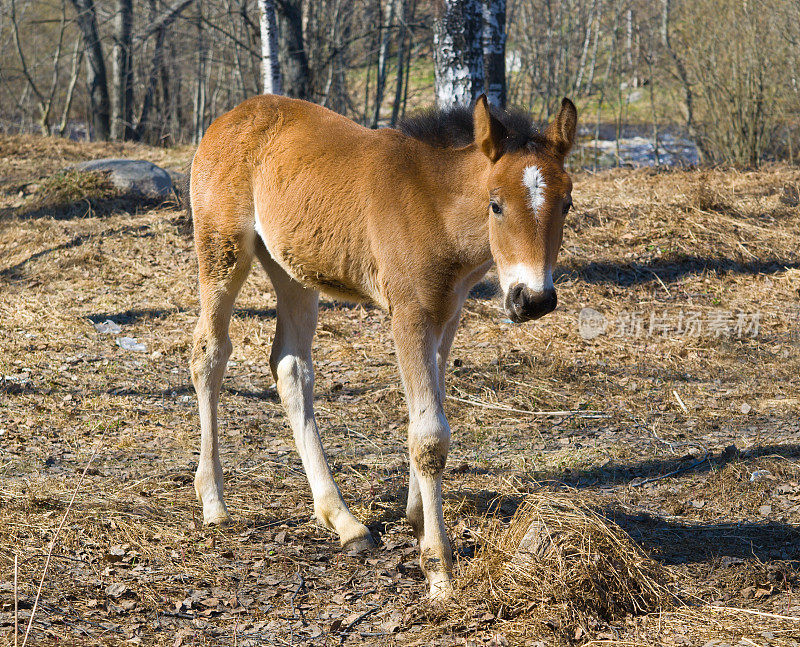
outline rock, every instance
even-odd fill
[[[553,532],[545,525],[537,520],[533,520],[522,539],[517,550],[513,556],[511,562],[512,568],[521,569],[525,569],[530,568],[533,564],[552,550],[554,550],[560,538],[560,533],[557,531]]]
[[[74,166],[76,170],[95,172],[104,172],[109,174],[109,178],[116,188],[127,195],[158,199],[165,199],[173,195],[174,189],[173,182],[168,172],[149,161],[106,158],[102,159],[83,162]]]

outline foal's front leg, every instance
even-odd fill
[[[450,429],[444,414],[439,384],[439,369],[437,363],[437,350],[441,334],[421,313],[407,310],[394,313],[392,324],[399,362],[409,408],[409,448],[411,468],[411,480],[409,508],[421,499],[422,519],[418,519],[418,511],[409,518],[420,543],[422,569],[428,579],[431,599],[444,599],[452,593],[451,575],[452,555],[443,517],[442,500],[442,477],[450,442]]]
[[[445,401],[446,397],[445,384],[445,375],[449,353],[460,319],[461,311],[460,307],[445,326],[438,346],[437,355],[438,381],[441,403]],[[409,489],[406,510],[406,516],[418,541],[422,539],[424,527],[423,516],[423,506],[418,482],[413,468],[409,474]]]

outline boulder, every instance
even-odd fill
[[[76,164],[73,168],[83,171],[107,173],[114,186],[126,195],[144,197],[154,199],[165,199],[173,195],[174,189],[172,180],[168,172],[160,167],[148,161],[106,158]]]

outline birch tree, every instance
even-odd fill
[[[491,103],[504,107],[506,100],[505,49],[506,39],[506,0],[443,0],[438,9],[433,31],[436,99],[440,107],[469,104],[484,91]]]
[[[468,105],[484,91],[484,68],[482,38],[482,24],[483,12],[480,0],[443,0],[439,6],[433,29],[435,85],[436,102],[440,109],[460,105]]]
[[[268,94],[283,94],[282,78],[278,56],[277,29],[274,0],[258,0],[260,15],[261,52],[261,62],[263,93]]]

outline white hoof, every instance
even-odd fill
[[[223,525],[231,522],[232,520],[230,515],[227,511],[225,504],[222,502],[217,502],[214,504],[204,505],[203,514],[205,525]]]
[[[436,603],[440,603],[445,602],[453,596],[453,588],[449,575],[442,573],[431,573],[429,576],[429,600]]]

